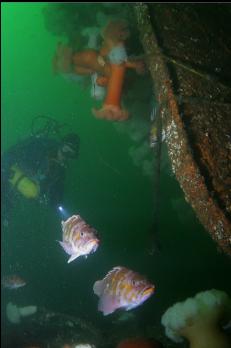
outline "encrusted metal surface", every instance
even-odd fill
[[[154,85],[154,93],[161,106],[161,114],[166,132],[166,140],[173,171],[185,194],[185,198],[190,204],[203,225],[224,252],[231,255],[231,224],[230,220],[231,204],[231,119],[231,89],[223,75],[211,74],[207,71],[221,71],[220,64],[227,76],[231,75],[231,71],[227,64],[230,53],[231,41],[223,40],[220,32],[216,41],[214,35],[207,35],[209,21],[203,21],[201,13],[198,14],[185,5],[180,7],[176,4],[151,4],[139,3],[134,6],[141,39]],[[214,39],[211,44],[211,37]],[[219,45],[220,50],[216,50]]]

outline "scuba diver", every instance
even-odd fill
[[[1,170],[2,192],[3,222],[7,223],[8,216],[16,201],[18,196],[22,196],[27,199],[36,199],[42,204],[48,204],[57,209],[62,201],[64,192],[64,184],[66,168],[69,160],[77,159],[79,150],[79,136],[75,133],[70,133],[58,138],[51,137],[51,132],[60,135],[59,132],[60,125],[54,120],[48,117],[40,116],[34,120],[47,118],[46,125],[35,132],[33,122],[33,130],[31,136],[16,144],[3,154]]]

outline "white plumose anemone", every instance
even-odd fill
[[[16,324],[20,323],[21,319],[21,317],[23,317],[31,315],[37,312],[37,306],[33,306],[19,307],[16,305],[10,302],[7,304],[6,311],[7,319],[12,323]]]
[[[228,348],[231,346],[228,338],[220,327],[222,319],[224,324],[230,320],[231,314],[231,300],[225,292],[219,290],[213,289],[199,293],[193,298],[189,298],[185,301],[176,303],[165,312],[161,318],[161,322],[164,327],[166,335],[175,342],[179,342],[183,341],[182,337],[184,337],[190,341],[190,348]]]

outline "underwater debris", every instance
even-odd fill
[[[73,348],[80,345],[84,348],[92,348],[102,346],[104,339],[102,336],[100,331],[90,322],[82,318],[51,311],[45,308],[33,306],[19,307],[10,303],[10,308],[7,309],[11,316],[11,323],[14,323],[18,325],[10,325],[5,332],[3,332],[3,347],[17,347],[21,348],[32,347],[61,348],[66,346]],[[19,319],[23,316],[23,320]]]

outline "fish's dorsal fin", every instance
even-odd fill
[[[80,219],[80,215],[73,215],[66,221],[71,222],[73,222]]]
[[[112,274],[117,271],[122,270],[120,269],[125,268],[121,266],[117,266],[115,267],[107,273],[105,277],[103,278],[105,279]]]
[[[73,261],[81,255],[78,253],[76,254],[71,255],[71,256],[68,260],[67,262],[69,263]]]

